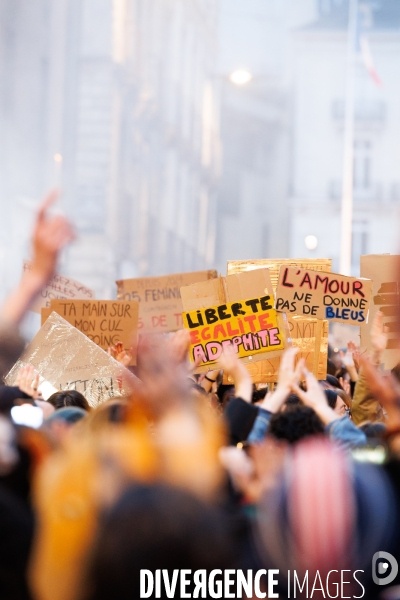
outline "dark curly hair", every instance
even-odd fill
[[[284,411],[274,414],[271,419],[268,433],[272,435],[276,438],[285,440],[291,443],[294,443],[306,437],[317,434],[324,434],[324,425],[312,408],[306,406],[290,405]]]
[[[79,392],[75,390],[66,390],[64,391],[56,392],[48,398],[48,402],[53,405],[56,410],[66,407],[78,407],[84,410],[89,411],[90,407],[85,397]]]

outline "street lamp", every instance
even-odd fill
[[[248,70],[244,69],[237,69],[231,73],[229,77],[230,81],[234,84],[240,86],[244,85],[248,83],[252,80],[253,76],[252,75]]]
[[[318,240],[316,236],[312,235],[307,235],[305,238],[304,242],[307,249],[312,250],[316,249],[318,245]]]

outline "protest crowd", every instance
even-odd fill
[[[275,315],[272,293],[258,301],[220,303],[219,310],[207,309],[212,303],[188,307],[184,328],[160,335],[139,333],[130,347],[119,341],[105,349],[91,341],[89,351],[66,346],[58,356],[58,369],[79,361],[89,373],[87,380],[98,380],[99,365],[103,377],[113,367],[113,392],[94,397],[88,386],[63,388],[48,374],[56,368],[54,351],[61,348],[62,338],[44,338],[40,361],[35,363],[36,349],[28,355],[19,328],[23,319],[55,272],[60,251],[73,239],[72,227],[65,218],[48,212],[55,197],[51,194],[39,209],[33,234],[30,269],[24,271],[20,284],[2,306],[0,318],[0,365],[4,384],[0,389],[0,600],[128,600],[141,597],[164,598],[212,597],[341,598],[400,598],[395,575],[400,554],[400,367],[384,372],[381,366],[389,335],[382,312],[375,312],[369,332],[369,350],[364,352],[353,342],[340,352],[324,354],[323,378],[309,366],[303,352],[284,335],[280,311],[272,325],[257,311]],[[280,363],[275,381],[255,382],[245,358],[252,351],[265,359],[268,349]],[[237,320],[237,330],[232,326],[233,343],[203,345],[218,318],[227,323],[232,313]],[[378,563],[378,576],[393,574],[389,586],[379,585],[371,563],[377,552],[390,553],[393,562]],[[53,333],[71,326],[53,313],[42,327]],[[266,334],[250,338],[245,327],[257,322]],[[50,396],[42,391],[41,380],[48,380],[53,386]],[[294,275],[287,271],[284,277],[294,285]],[[254,296],[243,291],[243,301]]]

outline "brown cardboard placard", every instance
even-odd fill
[[[42,309],[42,326],[53,310],[84,334],[92,341],[104,350],[118,342],[122,342],[126,350],[131,350],[132,354],[131,365],[136,365],[136,359],[139,305],[137,301],[81,300],[52,300],[49,309]]]
[[[207,282],[198,283],[181,288],[182,301],[185,310],[183,317],[185,326],[191,333],[191,358],[193,362],[198,355],[202,360],[201,365],[195,372],[207,371],[221,353],[224,344],[232,344],[244,362],[256,362],[264,359],[267,352],[270,357],[280,356],[287,340],[287,329],[285,321],[273,308],[272,284],[269,275],[268,269],[261,269],[256,272],[242,273]],[[270,339],[268,329],[274,334]]]
[[[198,282],[181,288],[181,294],[183,306],[186,312],[200,308],[206,308],[210,306],[222,304],[225,302],[234,302],[242,300],[246,298],[253,298],[268,295],[273,296],[273,287],[268,269],[260,269],[256,271],[252,271],[221,277],[204,282]]]
[[[328,321],[319,321],[314,318],[287,315],[291,339],[294,346],[299,348],[298,358],[304,358],[308,369],[313,372],[317,379],[322,380],[326,378],[327,368],[328,333]],[[261,259],[257,260],[228,261],[228,275],[268,268],[272,284],[275,292],[281,266],[297,266],[303,268],[311,268],[318,271],[331,271],[331,259]],[[269,360],[261,361],[251,366],[245,365],[252,375],[254,383],[272,383],[277,381],[280,363],[280,358]],[[315,336],[308,337],[313,331]]]
[[[136,300],[140,302],[139,313],[139,333],[159,333],[177,331],[183,327],[182,316],[183,308],[180,293],[180,288],[197,282],[217,279],[217,272],[213,270],[200,271],[174,274],[157,277],[149,277],[120,280],[116,282],[118,300]]]
[[[359,325],[367,321],[372,287],[372,281],[368,279],[349,277],[334,273],[324,272],[283,265],[280,269],[276,293],[276,309],[291,314],[315,317],[322,320],[335,321],[355,325]]]
[[[381,311],[384,315],[384,325],[389,328],[387,348],[382,355],[382,365],[385,370],[390,370],[400,362],[400,338],[399,333],[400,297],[400,255],[380,254],[382,255],[365,255],[360,257],[360,276],[372,279],[372,297],[368,322],[361,327],[361,352],[370,351],[370,331],[376,312]]]
[[[274,290],[276,289],[280,269],[282,265],[289,266],[293,266],[308,269],[331,272],[332,259],[300,259],[265,259],[228,261],[227,268],[227,275],[231,275],[236,273],[240,273],[262,268],[268,268]]]
[[[289,331],[293,346],[299,348],[297,359],[304,358],[308,370],[314,373],[318,380],[322,380],[326,378],[327,365],[328,327],[328,322],[315,319],[305,318],[293,315],[288,320]],[[275,383],[278,379],[280,364],[280,357],[274,357],[251,363],[247,363],[246,367],[251,375],[254,383]],[[232,382],[228,376],[223,382],[228,384]]]
[[[273,297],[268,295],[263,297],[226,303],[215,306],[183,313],[184,326],[190,331],[191,340],[190,357],[191,362],[196,362],[196,358],[201,360],[201,366],[211,366],[219,359],[225,346],[233,346],[239,358],[245,358],[254,359],[255,355],[268,353],[283,349],[285,340],[278,313],[273,308]]]
[[[76,389],[84,395],[92,407],[112,398],[125,397],[130,395],[134,387],[135,377],[125,368],[59,315],[53,312],[27,347],[23,354],[5,378],[7,385],[14,385],[20,368],[25,364],[31,364],[44,379],[50,383],[58,390]]]
[[[49,308],[51,299],[66,299],[70,300],[77,299],[94,299],[95,295],[94,291],[88,288],[79,282],[69,277],[56,273],[48,283],[41,291],[40,295],[31,308],[32,311],[40,313],[42,308]],[[31,262],[26,260],[23,262],[23,272],[27,271],[31,269]]]

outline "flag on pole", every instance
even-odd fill
[[[373,20],[372,7],[364,4],[359,7],[357,29],[357,49],[361,56],[362,61],[374,84],[378,86],[382,86],[382,81],[375,66],[370,47],[367,31],[372,27]]]

